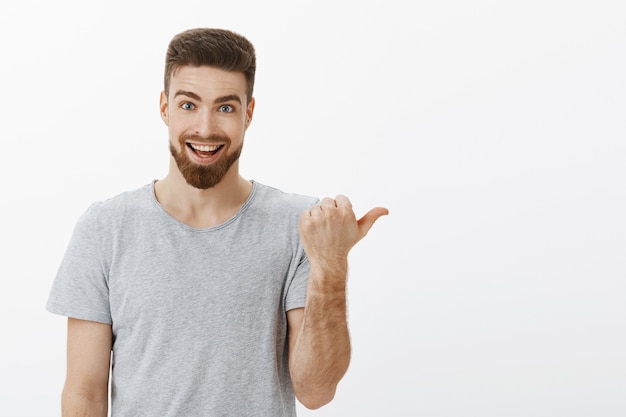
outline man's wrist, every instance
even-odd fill
[[[330,262],[316,262],[310,263],[309,291],[320,294],[329,295],[335,295],[345,297],[345,293],[347,281],[348,264],[347,259],[337,259]]]

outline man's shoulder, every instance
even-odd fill
[[[317,197],[293,192],[288,192],[278,188],[256,182],[256,191],[262,204],[284,210],[294,210],[301,211],[309,208],[320,200]]]
[[[150,196],[152,192],[152,184],[147,184],[140,187],[122,192],[118,194],[102,200],[94,202],[86,209],[82,216],[83,221],[89,219],[93,221],[101,219],[121,218],[125,212],[132,211],[141,210],[142,207],[147,208],[151,206],[151,200]]]

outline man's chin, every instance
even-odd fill
[[[209,189],[215,187],[218,183],[222,181],[224,175],[216,175],[216,173],[198,172],[199,171],[204,171],[200,169],[193,170],[193,172],[189,172],[192,170],[186,169],[181,171],[187,183],[191,186],[198,189],[204,190]]]

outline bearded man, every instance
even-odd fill
[[[349,251],[387,210],[378,206],[357,220],[347,197],[318,198],[285,192],[241,177],[238,165],[246,130],[252,121],[255,103],[253,93],[256,59],[253,46],[245,37],[224,29],[192,29],[176,35],[167,49],[163,92],[160,97],[160,114],[168,129],[171,160],[166,177],[92,205],[79,219],[46,303],[49,311],[68,317],[66,380],[62,396],[63,416],[107,416],[110,401],[112,417],[296,416],[295,397],[308,408],[318,408],[332,400],[337,385],[349,366],[350,342],[346,316],[346,281]]]

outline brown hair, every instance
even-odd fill
[[[209,66],[232,72],[243,72],[247,82],[247,98],[249,102],[252,97],[255,77],[256,63],[255,51],[252,43],[242,36],[229,30],[209,28],[198,28],[184,31],[172,38],[168,47],[166,56],[164,80],[164,90],[167,95],[171,77],[178,68],[185,66]]]

